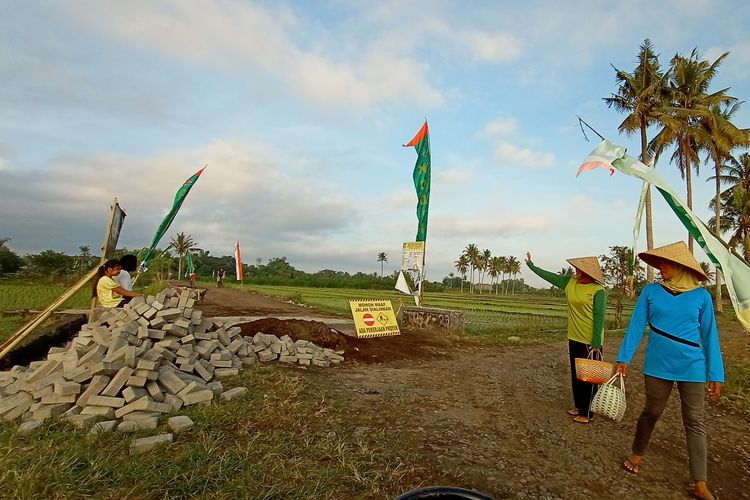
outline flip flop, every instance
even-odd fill
[[[576,408],[571,409],[567,410],[567,413],[572,416],[577,416],[580,414],[578,409]]]
[[[576,415],[578,416],[574,416],[573,421],[577,423],[585,424],[589,424],[592,420],[592,418],[580,415]]]
[[[639,474],[640,470],[640,464],[636,464],[631,461],[630,459],[626,459],[623,463],[622,466],[625,470],[632,474],[636,474],[635,475]]]

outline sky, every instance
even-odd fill
[[[403,147],[428,119],[432,154],[432,177],[426,261],[427,279],[442,280],[468,243],[522,260],[528,250],[538,266],[559,271],[570,257],[607,254],[611,245],[630,245],[640,185],[637,179],[599,169],[575,178],[577,167],[598,142],[593,134],[582,135],[577,115],[637,157],[639,138],[616,132],[623,117],[601,100],[617,90],[613,67],[633,71],[642,40],[650,38],[665,67],[675,53],[689,54],[694,47],[709,61],[730,50],[712,86],[745,101],[750,97],[750,4],[744,1],[646,0],[555,2],[336,0],[305,2],[224,0],[38,1],[0,1],[0,236],[11,239],[7,245],[21,255],[50,249],[76,255],[81,245],[99,249],[114,196],[127,214],[119,245],[132,249],[148,246],[177,189],[191,175],[207,164],[163,241],[183,231],[212,256],[231,255],[239,239],[245,263],[283,256],[298,269],[379,272],[378,252],[387,252],[386,274],[399,268],[402,243],[416,238],[416,193],[412,181],[416,150]],[[686,239],[686,234],[664,201],[654,194],[655,245]],[[703,166],[695,183],[694,208],[705,221],[712,192],[711,164]],[[665,158],[656,166],[680,193],[686,190],[675,166]],[[737,126],[750,127],[750,104],[734,115]],[[522,265],[526,282],[539,287],[542,282]],[[698,260],[709,260],[697,249]]]

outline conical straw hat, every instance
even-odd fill
[[[605,279],[597,257],[592,256],[588,257],[582,257],[566,259],[572,266],[589,276],[595,281],[601,285],[605,285]]]
[[[689,250],[686,244],[682,241],[655,248],[651,250],[642,252],[638,254],[639,258],[648,264],[654,267],[658,267],[660,260],[664,260],[678,264],[692,271],[696,274],[700,281],[705,281],[709,278],[698,262]]]

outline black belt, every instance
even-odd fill
[[[678,337],[663,331],[655,327],[650,323],[648,324],[653,332],[670,339],[677,342],[694,347],[700,347],[700,344]]]

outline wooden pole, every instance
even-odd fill
[[[101,249],[101,254],[100,259],[99,266],[103,265],[107,259],[106,253],[107,245],[111,231],[112,226],[114,219],[115,211],[117,204],[117,198],[115,197],[112,202],[110,214],[105,232]],[[93,314],[93,311],[96,306],[97,297],[92,297],[91,304],[89,314],[89,318],[91,318]]]

